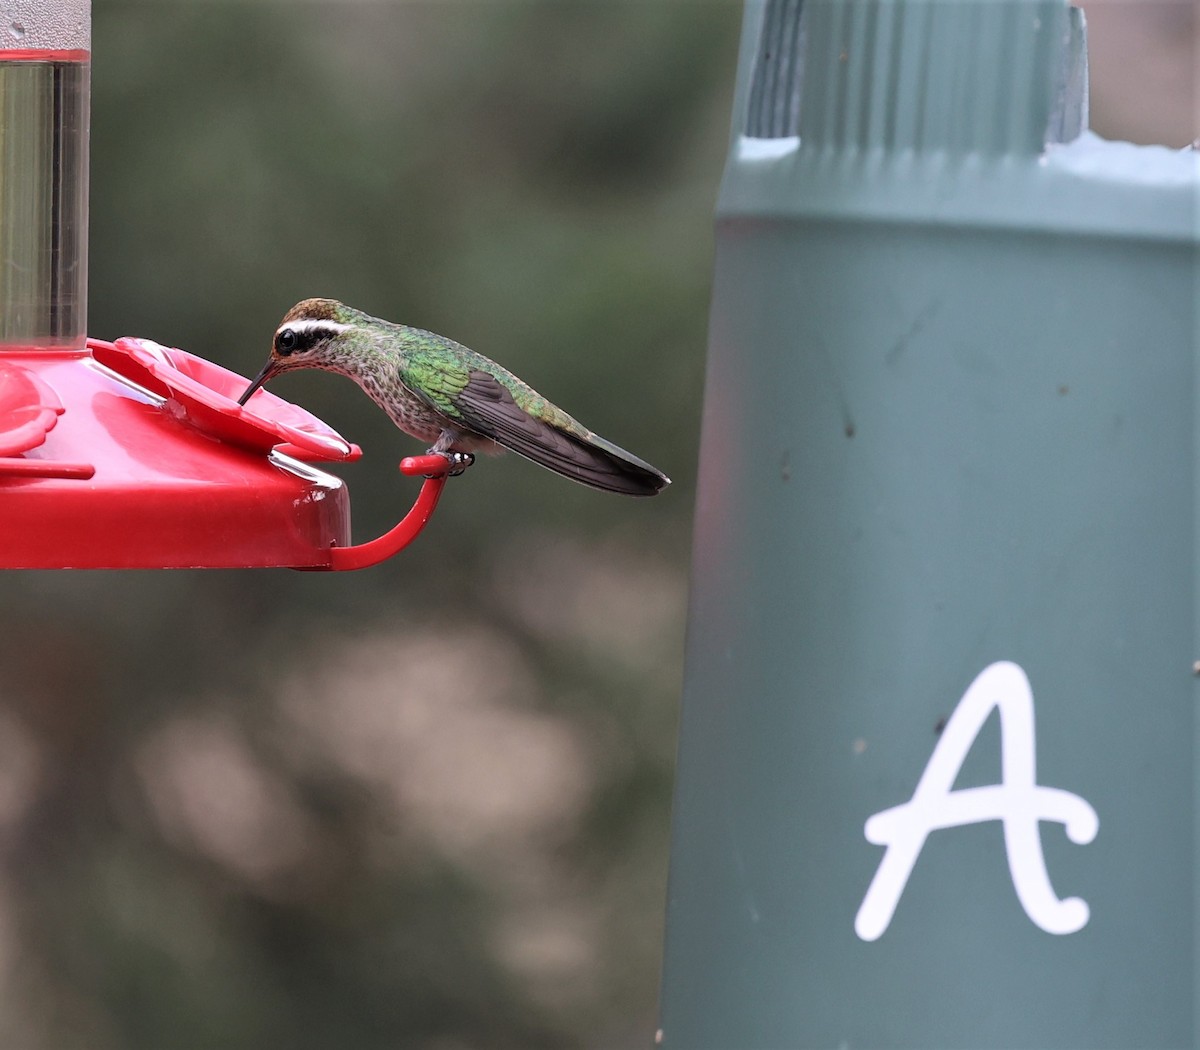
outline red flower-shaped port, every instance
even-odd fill
[[[53,389],[31,371],[23,367],[0,360],[0,457],[16,456],[43,443],[65,409]]]
[[[151,340],[127,337],[109,343],[92,339],[87,343],[96,361],[167,401],[167,410],[195,428],[232,445],[265,453],[273,450],[303,461],[351,461],[361,457],[361,449],[305,410],[266,391],[259,391],[254,411],[235,402],[250,381],[236,373],[180,349],[165,347]]]

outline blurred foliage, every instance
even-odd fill
[[[9,574],[0,624],[0,1047],[47,1048],[427,1047],[434,1049],[645,1046],[653,1034],[693,482],[704,357],[713,205],[726,145],[740,9],[735,3],[364,2],[174,4],[94,0],[90,333],[147,335],[253,375],[286,308],[317,294],[450,335],[498,359],[597,430],[663,467],[676,484],[656,501],[617,500],[567,483],[514,457],[483,463],[449,487],[432,530],[395,562],[365,573],[222,572]],[[395,463],[418,449],[347,380],[316,374],[287,377],[273,388],[323,417],[367,451],[346,469],[359,538],[390,527],[416,494]]]

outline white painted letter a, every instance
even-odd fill
[[[855,929],[861,940],[874,941],[885,932],[930,831],[997,819],[1002,821],[1010,873],[1016,894],[1029,919],[1046,932],[1062,935],[1077,932],[1089,921],[1089,905],[1079,897],[1058,900],[1050,882],[1041,845],[1038,821],[1061,822],[1070,841],[1085,845],[1093,840],[1100,826],[1095,811],[1083,798],[1065,791],[1037,785],[1033,695],[1025,672],[1013,662],[996,662],[984,669],[968,688],[950,718],[910,801],[875,814],[865,822],[865,837],[871,842],[887,848],[856,916]],[[1002,784],[954,791],[953,785],[970,750],[993,708],[998,708],[1001,727]]]

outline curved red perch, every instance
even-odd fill
[[[400,471],[407,476],[424,475],[425,480],[417,499],[410,511],[395,527],[373,541],[349,547],[331,548],[329,565],[323,568],[334,571],[356,570],[372,566],[391,557],[409,545],[418,536],[430,519],[442,494],[450,464],[445,457],[438,455],[424,455],[404,458],[399,465]]]

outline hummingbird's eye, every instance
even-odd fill
[[[292,328],[285,328],[277,333],[275,341],[275,347],[278,353],[285,355],[289,354],[295,350],[299,342],[298,334]]]

